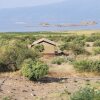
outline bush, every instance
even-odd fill
[[[60,50],[62,51],[66,50],[70,50],[70,43],[68,42],[65,43],[59,46]]]
[[[34,46],[35,51],[42,52],[43,52],[44,48],[44,46],[39,44],[38,44]]]
[[[82,71],[85,72],[83,71],[90,72],[100,72],[100,61],[96,60],[98,61],[88,60],[78,60],[80,61],[76,61],[74,62],[74,66],[78,71]]]
[[[48,72],[48,66],[42,62],[38,61],[34,61],[31,59],[27,59],[22,63],[22,67],[21,71],[23,75],[24,76],[31,80],[37,80],[45,76]]]
[[[70,42],[74,40],[77,36],[75,35],[70,35],[68,36],[67,36],[63,38],[62,39],[63,42]]]
[[[61,45],[60,46],[60,50],[64,51],[65,50],[70,50],[76,55],[82,54],[86,53],[86,50],[84,48],[85,43],[81,41],[80,42],[78,41],[74,41],[72,42],[67,42]]]
[[[83,54],[86,53],[86,52],[83,46],[79,44],[76,44],[72,43],[71,45],[71,49],[75,55]]]
[[[81,46],[82,47],[86,46],[85,45],[85,41],[83,40],[73,40],[72,42],[73,44],[77,44]]]
[[[12,100],[12,97],[8,96],[6,96],[1,99],[3,100]]]
[[[86,39],[86,36],[84,35],[70,35],[68,36],[67,36],[63,38],[62,37],[62,41],[67,42],[72,42],[73,40],[76,41],[82,41]]]
[[[71,100],[100,100],[100,90],[96,90],[93,88],[86,87],[84,88],[83,88],[76,92],[71,96]]]
[[[63,63],[67,62],[67,57],[62,57],[64,56],[60,57],[57,57],[53,59],[52,64],[56,64],[61,65]]]
[[[88,42],[93,42],[99,40],[100,40],[100,34],[93,34],[89,36],[86,38],[87,43]]]
[[[93,49],[95,55],[100,54],[100,47],[98,47],[96,48]]]
[[[100,40],[98,40],[94,42],[94,46],[100,46]]]
[[[22,45],[18,44],[20,45],[16,44],[18,45],[9,46],[5,46],[0,49],[0,53],[1,51],[0,56],[0,71],[14,71],[20,69],[20,66],[22,62],[26,59],[30,58],[34,60],[39,57],[38,53],[35,52],[30,49],[29,50],[26,46]]]

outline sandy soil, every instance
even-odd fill
[[[72,66],[71,65],[67,65],[63,64],[58,66],[54,65],[50,68],[50,70],[49,75],[42,79],[38,82],[36,82],[30,81],[20,75],[19,72],[11,73],[0,74],[0,100],[5,100],[4,98],[11,98],[6,100],[70,100],[69,99],[69,95],[76,91],[80,88],[85,86],[86,85],[91,85],[97,88],[100,88],[100,77],[96,76],[92,77],[90,74],[90,76],[86,75],[81,75],[81,77],[80,78],[80,74],[75,74],[75,71],[74,71]],[[69,66],[71,67],[66,67]],[[70,70],[70,74],[69,72]]]
[[[72,65],[70,64],[66,64],[58,65],[54,64],[50,65],[51,60],[49,59],[48,61],[46,58],[45,62],[49,62],[48,63],[50,67],[49,71],[49,75],[42,79],[37,82],[31,81],[21,76],[20,71],[11,73],[1,73],[0,76],[0,100],[70,100],[69,98],[72,93],[76,91],[82,87],[86,86],[92,86],[100,89],[100,77],[91,73],[80,73],[76,72]],[[6,98],[8,99],[5,99]]]
[[[98,83],[100,89],[100,79],[98,78],[89,78],[91,79],[83,78],[77,78],[73,77],[65,78],[56,78],[48,77],[43,79],[39,82],[37,83],[30,81],[27,80],[20,77],[20,78],[18,77],[14,78],[15,77],[11,78],[7,77],[2,78],[4,77],[0,78],[0,99],[4,98],[5,97],[9,97],[13,98],[10,100],[37,100],[37,98],[45,98],[42,100],[48,100],[51,98],[47,98],[51,95],[49,94],[61,93],[65,93],[63,92],[67,91],[69,95],[70,94],[74,92],[86,84],[90,85],[88,84],[92,83],[94,84]],[[90,83],[87,82],[89,81]],[[57,100],[57,98],[55,99]],[[61,98],[59,99],[61,100]],[[67,97],[67,94],[66,95]],[[45,99],[46,98],[48,99]]]

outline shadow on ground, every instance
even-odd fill
[[[39,82],[43,83],[47,83],[60,82],[65,81],[69,78],[58,78],[50,77],[47,77],[40,79]]]

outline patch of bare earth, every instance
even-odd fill
[[[37,82],[30,81],[25,78],[21,76],[20,72],[9,73],[1,74],[0,75],[0,100],[1,100],[5,97],[9,97],[9,95],[12,99],[11,100],[44,100],[69,100],[69,95],[71,94],[80,88],[86,85],[90,85],[91,84],[98,88],[100,88],[100,78],[97,76],[86,74],[88,73],[81,75],[83,74],[78,73],[74,70],[73,66],[69,64],[63,64],[58,66],[58,65],[55,64],[51,66],[49,71],[49,75],[42,79]]]

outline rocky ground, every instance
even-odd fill
[[[52,65],[49,70],[49,75],[42,79],[37,82],[31,81],[21,76],[20,71],[11,73],[1,73],[0,76],[0,100],[70,100],[69,98],[71,94],[72,94],[76,91],[80,89],[81,87],[90,86],[100,89],[100,77],[97,75],[86,73],[79,73],[75,71],[72,65],[68,64],[64,64],[60,65]]]
[[[69,95],[70,95],[74,92],[78,90],[80,88],[85,86],[86,85],[91,85],[97,88],[100,88],[100,78],[98,77],[69,77],[70,76],[66,77],[59,78],[51,77],[46,77],[42,79],[38,82],[36,82],[30,81],[20,76],[11,77],[5,76],[0,76],[0,100],[5,100],[5,98],[11,98],[8,100],[67,100],[67,99],[69,100]]]

